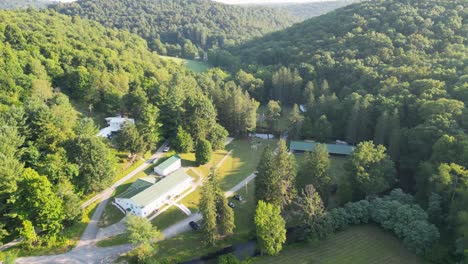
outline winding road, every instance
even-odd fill
[[[102,199],[93,216],[76,247],[67,253],[55,255],[17,258],[16,263],[53,264],[96,264],[113,263],[120,255],[133,249],[133,245],[127,244],[102,248],[96,247],[95,243],[99,240],[96,237],[98,230],[98,222],[111,195],[116,187],[124,183],[124,182],[151,165],[152,160],[161,156],[162,150],[166,144],[163,144],[153,156],[143,164],[110,187],[90,200],[96,201]],[[202,219],[201,214],[195,213],[183,220],[176,223],[162,231],[166,239],[170,238],[190,230],[189,221],[198,221]],[[225,193],[226,198],[232,195],[250,182],[257,176],[254,172]]]

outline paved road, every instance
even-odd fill
[[[134,247],[129,244],[123,245],[103,248],[91,247],[82,247],[64,254],[48,256],[30,257],[25,257],[17,259],[16,263],[21,264],[79,264],[89,264],[112,263],[116,259],[122,254],[130,250]]]
[[[101,202],[93,215],[92,219],[82,236],[82,238],[78,243],[77,247],[71,251],[64,254],[47,256],[29,257],[18,258],[16,263],[53,264],[94,264],[113,263],[120,255],[133,249],[133,246],[129,244],[122,245],[103,248],[99,248],[95,246],[97,230],[97,223],[109,199],[107,198]],[[190,230],[188,223],[191,221],[198,221],[202,219],[201,214],[197,213],[191,215],[187,218],[163,230],[164,238],[169,238]],[[224,195],[228,197],[232,195],[251,181],[257,176],[253,173],[238,184],[226,192]],[[112,194],[113,190],[110,190],[110,195],[107,190],[102,193],[102,197],[108,197]],[[152,157],[158,157],[157,154]]]
[[[187,218],[165,229],[162,233],[163,233],[165,238],[170,238],[190,230],[189,222],[194,221],[196,222],[201,220],[202,219],[202,215],[200,213],[196,213],[191,215]],[[239,190],[254,179],[255,179],[256,175],[255,172],[247,177],[242,181],[238,184],[236,185],[226,192],[225,193],[225,197],[229,197],[233,195]]]
[[[28,257],[17,259],[17,263],[68,263],[72,264],[77,263],[84,263],[88,264],[101,263],[110,263],[119,256],[119,255],[132,249],[132,245],[124,245],[112,247],[101,248],[95,247],[96,238],[99,228],[98,223],[104,211],[106,205],[109,201],[109,199],[116,188],[135,175],[150,166],[155,158],[159,158],[162,154],[162,150],[167,145],[166,141],[150,159],[130,173],[99,194],[90,199],[81,206],[83,208],[96,201],[101,200],[100,204],[97,207],[90,221],[77,244],[75,248],[69,252],[64,254],[48,256]]]
[[[168,143],[166,140],[157,151],[156,153],[152,155],[149,159],[134,170],[116,182],[110,187],[90,199],[82,204],[80,208],[84,208],[97,201],[98,200],[102,200],[106,199],[106,194],[108,199],[108,193],[110,191],[112,191],[111,194],[112,194],[113,190],[127,181],[140,172],[144,170],[149,167],[152,163],[154,159],[159,158],[162,156],[164,147],[166,147]]]

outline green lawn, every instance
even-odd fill
[[[187,68],[197,73],[202,73],[208,71],[211,67],[210,65],[202,61],[192,60],[174,57],[164,56],[159,56],[163,59],[172,61],[176,63],[184,65]]]
[[[285,264],[312,264],[316,263],[333,264],[339,264],[343,263],[350,264],[413,264],[422,263],[421,259],[406,249],[396,237],[389,233],[384,231],[378,227],[370,225],[363,226],[354,226],[344,231],[340,232],[325,240],[312,243],[293,244],[285,248],[278,256],[272,257],[259,257],[252,262],[258,264],[268,264],[272,263]]]
[[[174,206],[172,206],[167,210],[160,215],[156,217],[156,218],[152,220],[152,224],[156,227],[161,231],[173,224],[178,222],[188,217],[187,216],[187,215],[181,211],[178,207]]]
[[[268,145],[273,149],[278,141],[274,140],[265,140],[259,139],[251,140],[243,139],[241,140],[235,140],[227,146],[227,150],[232,152],[231,156],[226,159],[218,169],[218,173],[221,179],[221,188],[226,191],[233,187],[255,171],[264,148]],[[251,147],[253,144],[257,145],[257,149]]]
[[[121,235],[114,236],[97,242],[96,245],[98,247],[107,247],[125,244],[128,243],[129,243],[128,238],[126,234],[119,234]]]
[[[244,202],[234,201],[236,205],[234,209],[236,226],[234,235],[223,240],[219,240],[216,246],[208,246],[203,243],[203,239],[200,232],[191,231],[169,239],[158,242],[159,252],[155,255],[154,260],[165,260],[169,263],[173,263],[185,261],[211,253],[231,245],[244,242],[250,239],[254,238],[254,231],[253,218],[255,209],[254,190],[254,185],[253,182],[247,185],[247,188],[243,188],[237,192],[245,198]]]

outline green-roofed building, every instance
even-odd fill
[[[166,176],[175,171],[181,168],[181,159],[178,155],[174,155],[160,164],[154,168],[154,172],[162,176]]]
[[[165,204],[174,197],[179,195],[186,190],[191,187],[193,179],[188,175],[187,175],[183,169],[180,169],[157,182],[151,182],[150,177],[141,178],[136,181],[124,192],[115,198],[114,204],[127,213],[131,213],[141,217],[146,217]]]
[[[309,152],[313,151],[313,150],[318,143],[313,141],[291,141],[290,144],[290,151],[296,153]],[[355,148],[356,147],[345,144],[324,144],[327,146],[328,152],[332,155],[350,155]]]

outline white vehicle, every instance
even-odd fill
[[[169,152],[170,148],[170,147],[167,146],[163,148],[163,152]]]

